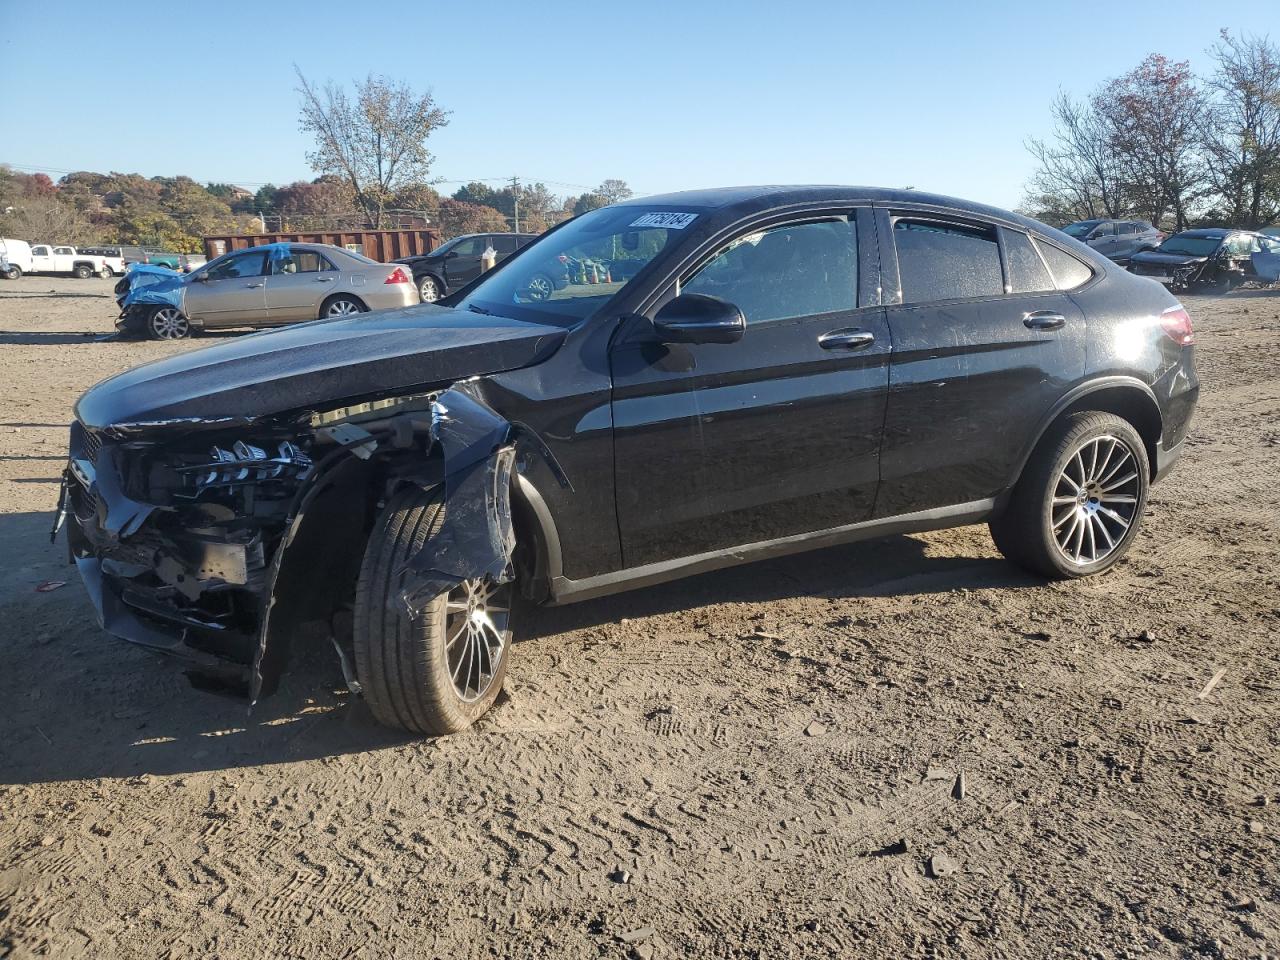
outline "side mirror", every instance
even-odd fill
[[[742,338],[746,325],[744,316],[737,306],[715,297],[700,294],[686,293],[671,300],[658,311],[653,320],[653,328],[663,343],[733,343]]]

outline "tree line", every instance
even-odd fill
[[[1094,218],[1141,219],[1174,231],[1206,225],[1260,229],[1280,222],[1280,51],[1268,37],[1234,36],[1224,29],[1209,51],[1213,67],[1208,76],[1197,76],[1187,63],[1152,53],[1131,71],[1106,81],[1082,100],[1062,91],[1052,103],[1053,131],[1047,139],[1030,139],[1026,146],[1038,165],[1020,209],[1029,215],[1056,225]]]

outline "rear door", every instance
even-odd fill
[[[286,323],[315,319],[319,316],[320,305],[334,289],[340,274],[331,261],[320,251],[308,247],[290,246],[290,257],[270,261],[271,273],[266,279],[267,322],[273,324]]]
[[[885,209],[878,212],[888,324],[894,343],[881,463],[881,483],[875,511],[878,518],[959,505],[992,498],[1005,488],[1024,445],[1046,412],[1084,372],[1085,334],[1083,314],[1059,285],[1027,234],[964,215],[924,210]],[[1077,286],[1086,281],[1065,271],[1062,286]],[[1086,278],[1092,273],[1063,251],[1056,251],[1082,268]]]
[[[680,292],[714,296],[738,305],[748,322],[743,338],[734,344],[663,344],[646,323],[637,323],[611,350],[617,511],[625,565],[634,566],[837,527],[869,518],[874,503],[891,345],[879,303],[874,226],[870,210],[844,209],[798,221],[748,227],[684,276]],[[673,287],[653,307],[675,295]]]
[[[200,322],[207,327],[215,327],[264,322],[267,318],[264,269],[265,254],[259,250],[249,250],[231,255],[196,273],[185,287],[184,308],[189,319]]]

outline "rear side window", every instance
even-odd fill
[[[904,303],[917,303],[948,299],[999,295],[1003,293],[1003,280],[995,229],[938,221],[901,218],[894,221],[893,231]]]
[[[493,248],[500,255],[505,255],[513,252],[516,248],[516,241],[514,236],[510,235],[496,235],[491,238]]]
[[[1005,229],[1006,253],[1010,277],[1011,293],[1027,293],[1054,290],[1054,283],[1044,263],[1027,234]]]
[[[1048,243],[1037,242],[1037,246],[1050,270],[1058,290],[1069,290],[1077,288],[1087,282],[1093,275],[1091,268],[1073,256]]]

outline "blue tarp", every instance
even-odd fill
[[[181,293],[187,277],[168,268],[145,264],[134,264],[127,275],[130,286],[121,305],[125,309],[138,303],[165,304],[181,309]]]

